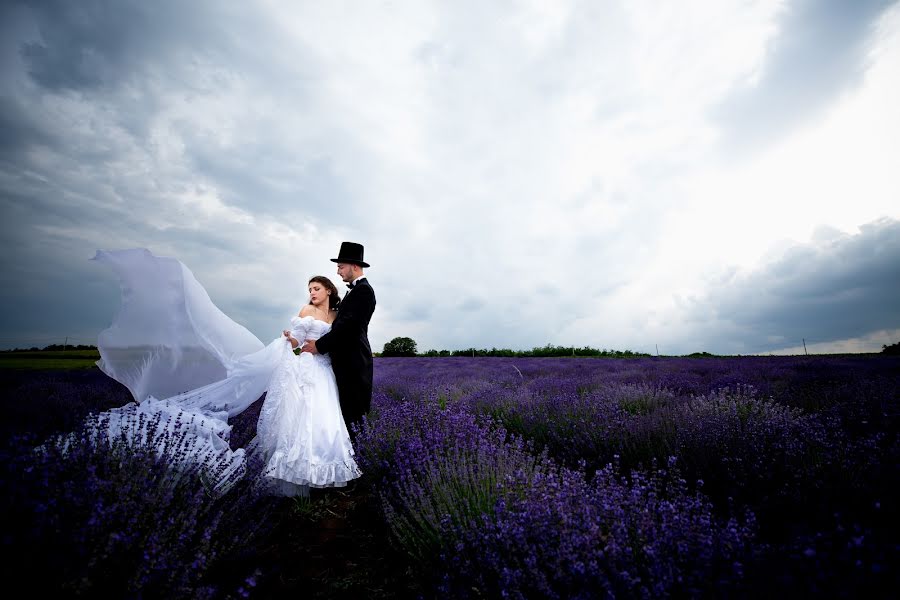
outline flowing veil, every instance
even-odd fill
[[[120,281],[122,302],[121,307],[112,324],[97,337],[101,358],[97,365],[108,375],[127,386],[138,403],[149,397],[164,398],[226,378],[241,358],[263,349],[263,344],[249,331],[229,318],[217,308],[189,269],[176,259],[155,256],[144,248],[109,252],[100,250],[93,259],[112,268]]]
[[[263,394],[279,361],[292,350],[285,337],[276,338],[267,347],[245,328],[228,317],[214,305],[207,293],[188,268],[176,259],[156,256],[144,248],[116,251],[98,251],[93,259],[112,268],[121,284],[121,307],[110,327],[100,333],[98,343],[101,359],[96,363],[102,371],[130,389],[136,403],[106,413],[110,437],[125,435],[146,439],[146,428],[127,416],[136,413],[166,417],[170,431],[177,415],[192,428],[192,434],[198,442],[195,454],[203,460],[211,460],[216,453],[226,453],[232,464],[230,472],[240,468],[244,455],[243,448],[231,453],[227,440],[230,430],[227,419],[244,411]]]

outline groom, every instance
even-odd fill
[[[330,260],[337,263],[337,273],[350,289],[338,306],[338,312],[330,331],[316,340],[306,340],[301,351],[329,354],[336,379],[343,418],[352,437],[352,424],[361,424],[362,418],[369,410],[371,402],[373,375],[373,356],[367,336],[367,329],[376,304],[374,291],[364,276],[363,269],[370,266],[363,260],[364,250],[362,245],[351,242],[342,242],[338,257]]]

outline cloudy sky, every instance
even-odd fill
[[[672,354],[801,352],[804,339],[811,352],[874,351],[900,340],[900,7],[886,0],[606,0],[310,2],[297,1],[50,0],[2,3],[0,10],[0,229],[0,347],[93,342],[118,309],[119,291],[112,274],[90,259],[97,249],[143,248],[184,261],[223,311],[269,342],[305,300],[308,277],[323,273],[339,284],[331,259],[344,239],[363,243],[378,304],[369,333],[375,350],[397,335],[415,338],[420,349],[576,345]]]

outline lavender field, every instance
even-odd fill
[[[366,476],[348,491],[325,491],[306,502],[270,499],[259,492],[250,475],[223,495],[211,494],[201,473],[185,473],[141,448],[98,444],[85,435],[38,453],[28,450],[54,432],[76,430],[84,415],[128,402],[128,392],[98,372],[3,372],[4,548],[17,557],[5,566],[48,590],[61,588],[72,594],[156,597],[288,597],[304,592],[313,597],[597,598],[602,597],[757,597],[763,594],[886,597],[900,584],[897,488],[900,465],[900,358],[887,356],[599,359],[577,358],[382,358],[376,360],[376,392],[369,420],[357,437],[357,455]],[[231,446],[242,446],[253,437],[256,411],[250,410],[235,421]]]

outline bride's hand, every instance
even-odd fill
[[[289,338],[291,337],[290,332],[289,330],[283,330],[283,334],[284,336]]]

